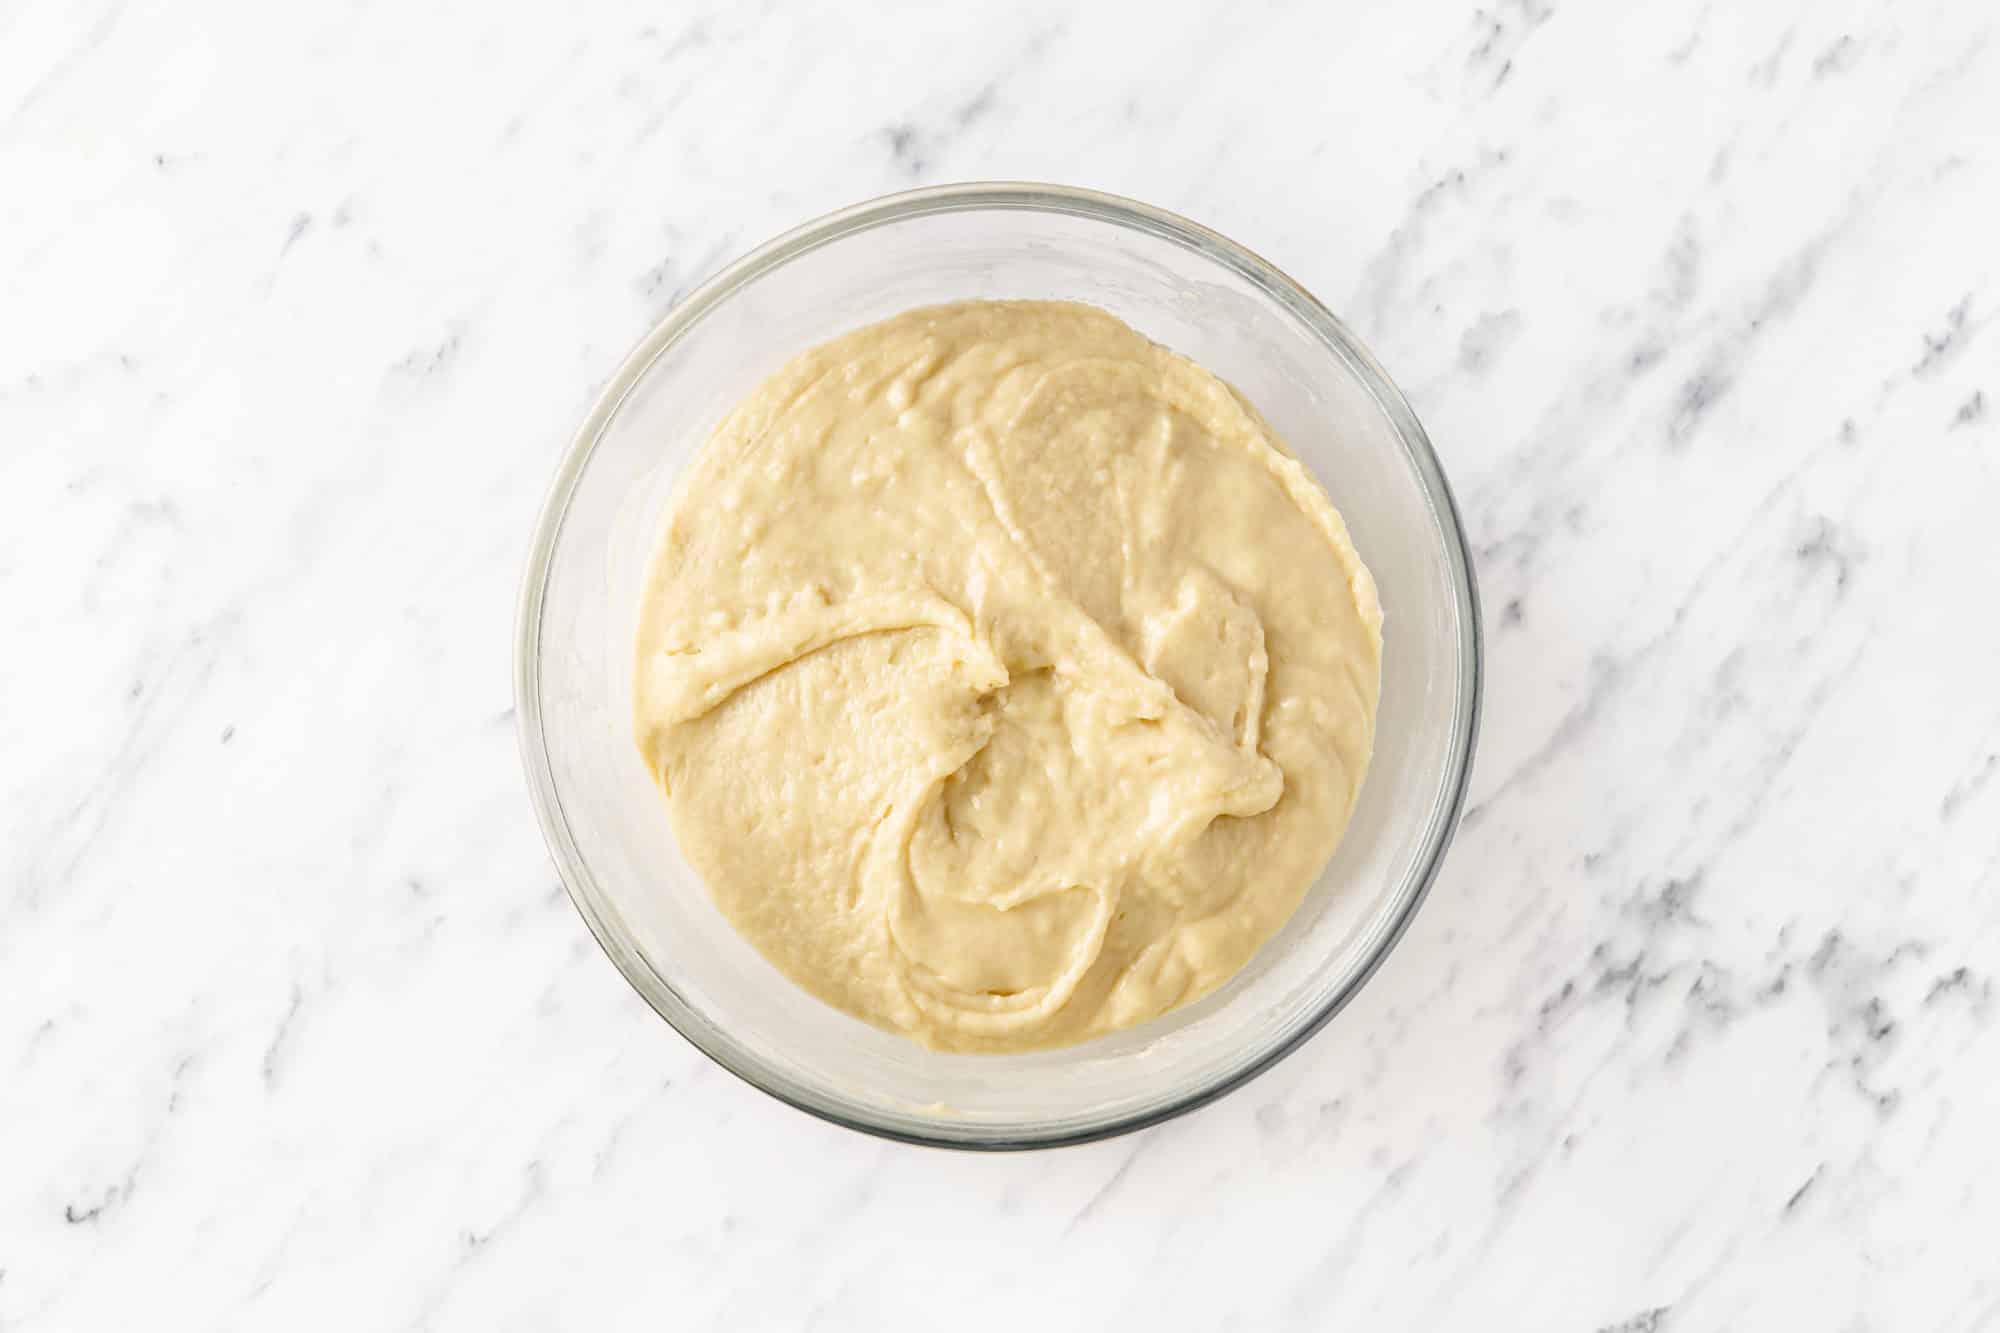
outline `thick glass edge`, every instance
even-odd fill
[[[708,1058],[767,1095],[827,1122],[901,1143],[968,1150],[1011,1151],[1081,1144],[1142,1129],[1207,1105],[1250,1081],[1299,1048],[1350,1003],[1401,940],[1440,872],[1465,804],[1479,727],[1483,687],[1483,634],[1475,572],[1458,507],[1427,434],[1403,395],[1373,356],[1331,311],[1275,265],[1207,227],[1135,200],[1081,188],[1020,182],[980,182],[920,189],[866,201],[807,222],[751,251],[699,286],[640,340],[608,382],[566,447],[537,517],[517,604],[515,679],[517,732],[532,805],[566,891],[606,955],[650,1007]],[[744,1054],[732,1039],[681,999],[669,981],[625,942],[577,849],[553,782],[539,699],[542,608],[551,562],[577,485],[606,426],[653,362],[733,291],[789,260],[860,230],[928,214],[971,210],[1041,211],[1087,217],[1145,232],[1196,251],[1245,278],[1291,313],[1353,370],[1391,421],[1445,534],[1461,633],[1451,752],[1414,880],[1370,955],[1330,999],[1251,1058],[1202,1087],[1144,1111],[1042,1131],[953,1133],[948,1125],[872,1115],[823,1101]]]

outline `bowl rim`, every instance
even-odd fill
[[[655,1012],[706,1057],[766,1095],[831,1124],[898,1142],[971,1151],[1013,1151],[1075,1145],[1137,1131],[1198,1109],[1251,1081],[1294,1052],[1350,1003],[1400,941],[1435,882],[1465,807],[1480,719],[1484,661],[1483,633],[1474,568],[1460,513],[1431,441],[1401,391],[1359,339],[1297,281],[1246,247],[1177,214],[1125,197],[1079,187],[1016,181],[977,181],[921,188],[872,198],[799,224],[724,266],[668,311],[626,356],[568,442],[538,514],[517,603],[515,654],[516,728],[532,805],[565,890],[608,958]],[[1445,538],[1461,637],[1444,787],[1426,828],[1414,888],[1397,908],[1370,955],[1322,1005],[1248,1062],[1144,1110],[1100,1120],[984,1131],[963,1122],[939,1121],[933,1133],[877,1118],[861,1107],[820,1100],[767,1067],[680,995],[622,931],[613,929],[567,819],[554,781],[540,704],[540,637],[552,561],[575,491],[604,431],[651,365],[733,292],[795,258],[860,231],[928,215],[971,211],[1028,211],[1080,217],[1150,234],[1195,252],[1248,281],[1313,333],[1355,373],[1390,420]]]

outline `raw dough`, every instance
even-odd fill
[[[913,310],[800,355],[733,411],[681,481],[643,598],[635,691],[636,739],[665,791],[679,845],[734,925],[795,982],[840,1009],[935,1048],[1006,1052],[1072,1042],[1148,1020],[1217,988],[1291,915],[1340,840],[1370,756],[1379,688],[1380,612],[1374,586],[1326,495],[1257,413],[1227,385],[1102,311],[1069,303],[977,302]]]

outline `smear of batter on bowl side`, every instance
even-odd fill
[[[978,302],[918,309],[840,337],[793,360],[727,416],[681,481],[642,597],[635,696],[636,740],[664,790],[678,843],[732,923],[795,982],[834,1006],[933,1048],[998,1052],[1065,1044],[1139,1023],[1204,995],[1232,976],[1293,913],[1342,837],[1370,756],[1379,689],[1381,615],[1373,582],[1326,494],[1253,408],[1223,382],[1102,311],[1069,302]]]

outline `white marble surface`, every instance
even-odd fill
[[[1989,3],[1576,3],[938,7],[139,4],[19,0],[0,7],[0,881],[0,1329],[1131,1327],[1142,1315],[1199,1328],[2000,1329],[2000,46]],[[509,697],[512,600],[532,518],[564,437],[628,346],[694,281],[763,237],[831,207],[917,183],[985,177],[1056,179],[1131,194],[1204,220],[1275,259],[1345,314],[1409,391],[1451,470],[1479,551],[1491,665],[1473,817],[1410,936],[1355,1005],[1288,1063],[1214,1107],[1148,1133],[1058,1153],[987,1159],[891,1146],[809,1121],[717,1071],[656,1020],[601,956],[556,883],[523,794]]]

